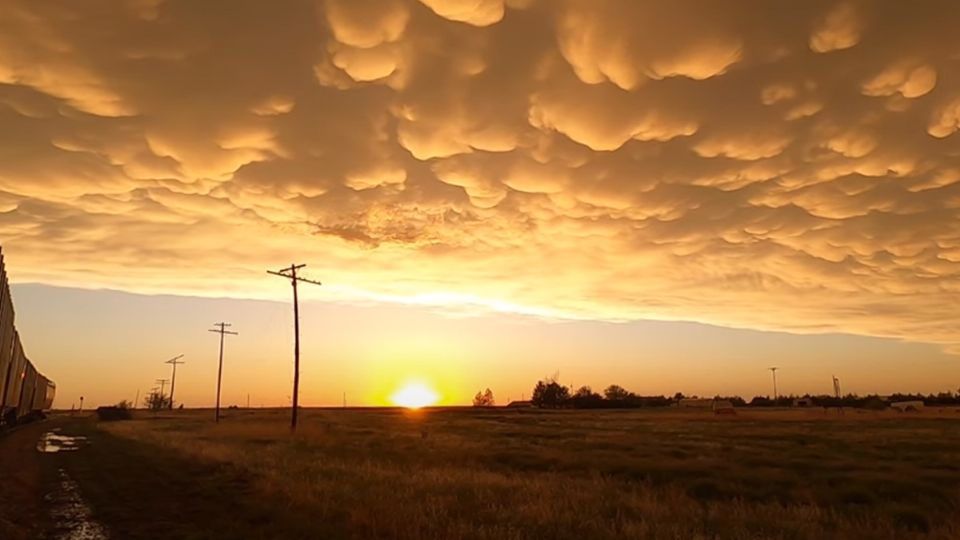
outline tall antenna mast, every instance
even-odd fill
[[[777,382],[776,373],[779,368],[777,367],[771,367],[767,369],[769,369],[772,373],[773,384],[774,394],[774,401],[777,401],[779,396],[778,397]]]
[[[172,410],[173,408],[174,393],[175,389],[176,371],[177,365],[186,363],[178,360],[185,356],[181,354],[165,362],[172,365],[171,391],[170,398],[170,402],[169,409]]]
[[[306,264],[291,264],[291,266],[277,271],[267,271],[269,274],[285,278],[290,280],[293,291],[294,323],[295,344],[294,347],[294,370],[292,400],[291,430],[296,430],[298,415],[298,397],[300,356],[298,291],[297,286],[298,282],[303,282],[318,285],[323,285],[318,281],[311,280],[297,276],[297,270],[304,268]]]
[[[220,400],[221,390],[222,373],[224,342],[224,335],[239,335],[235,332],[226,330],[226,328],[231,326],[231,324],[223,322],[213,324],[218,329],[211,329],[208,331],[220,334],[219,361],[216,398],[215,413],[215,422],[219,424],[220,414]]]

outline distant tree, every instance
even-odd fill
[[[607,400],[616,401],[623,401],[631,397],[633,394],[622,387],[618,385],[611,385],[604,390],[604,395]]]
[[[118,403],[114,406],[118,409],[129,409],[133,408],[133,404],[126,400],[123,400]]]
[[[685,395],[681,392],[677,392],[673,397],[673,400],[678,401],[678,402],[684,399],[685,399]]]
[[[769,407],[773,405],[773,401],[769,397],[763,396],[755,396],[750,400],[749,406],[754,407]]]
[[[478,391],[473,400],[473,407],[491,407],[495,406],[495,399],[492,391],[488,388],[482,392]]]
[[[604,407],[604,402],[602,396],[594,391],[588,386],[582,386],[574,392],[572,396],[569,397],[568,402],[569,406],[576,408],[590,409],[593,408],[600,408]]]
[[[572,397],[575,398],[588,398],[599,395],[593,392],[590,386],[582,386],[575,391]]]
[[[166,396],[156,391],[154,391],[144,397],[144,404],[146,408],[153,411],[157,411],[163,409],[168,408],[170,403],[169,397]]]
[[[554,380],[548,379],[539,381],[535,387],[530,401],[536,406],[542,408],[558,408],[564,405],[570,397],[569,389]]]

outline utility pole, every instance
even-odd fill
[[[770,367],[772,368],[768,368],[772,373],[773,384],[774,392],[774,401],[777,401],[778,399],[777,383],[776,372],[779,368],[777,367]]]
[[[844,406],[842,396],[840,381],[836,376],[832,376],[833,380],[834,392],[836,400],[837,410],[839,414],[844,414]]]
[[[136,397],[133,404],[133,409],[137,409],[138,407],[138,403],[139,399],[140,389],[138,388],[136,393]]]
[[[168,364],[172,364],[172,369],[171,390],[169,410],[173,410],[173,404],[175,387],[176,373],[176,369],[177,365],[186,363],[178,360],[185,355],[181,354],[165,362]]]
[[[215,414],[215,422],[219,424],[220,414],[220,402],[221,388],[222,372],[224,341],[224,336],[228,334],[231,335],[238,335],[237,332],[226,330],[226,328],[232,325],[224,322],[220,322],[213,325],[219,328],[215,329],[211,329],[208,331],[220,334],[219,359],[216,399]]]
[[[291,266],[277,271],[266,271],[270,274],[282,277],[290,280],[293,290],[294,324],[295,343],[294,350],[294,375],[293,382],[292,405],[291,430],[296,430],[297,422],[298,408],[299,367],[300,363],[299,324],[299,315],[297,286],[298,282],[303,282],[318,285],[323,285],[318,281],[314,281],[297,276],[297,270],[305,267],[305,264],[291,264]]]
[[[155,383],[160,384],[160,396],[161,404],[162,406],[162,401],[164,397],[164,392],[166,384],[170,380],[166,379],[156,379]]]

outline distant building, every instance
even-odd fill
[[[530,408],[534,407],[533,403],[527,399],[523,401],[512,401],[505,406],[508,408]]]
[[[715,401],[714,399],[698,398],[684,398],[679,401],[677,405],[680,408],[712,409]]]
[[[732,402],[727,400],[714,400],[712,404],[712,408],[714,413],[718,415],[735,415],[736,411],[734,406]]]
[[[918,412],[924,409],[925,405],[923,401],[916,400],[914,401],[906,401],[896,402],[890,403],[890,407],[899,411],[900,412]]]
[[[793,402],[793,407],[812,407],[813,403],[811,398],[796,398]]]

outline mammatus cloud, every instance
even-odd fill
[[[460,304],[596,319],[660,318],[795,331],[843,331],[957,345],[960,341],[960,40],[954,28],[960,9],[955,1],[887,2],[810,0],[786,9],[768,2],[585,0],[339,0],[286,2],[161,0],[69,2],[0,1],[0,232],[16,280],[215,295],[264,296],[276,289],[262,271],[291,261],[308,262],[328,286],[323,294],[342,300],[373,298]]]

